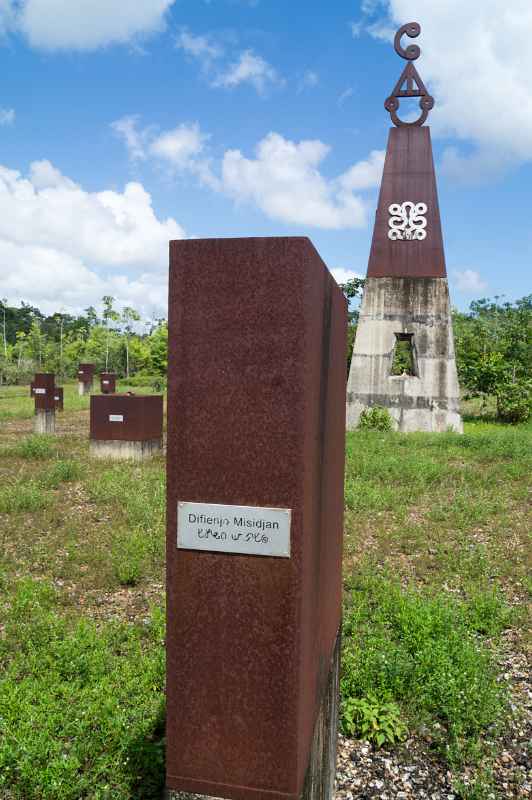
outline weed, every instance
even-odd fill
[[[372,406],[374,407],[364,409],[361,414],[358,426],[360,430],[371,430],[385,432],[393,430],[393,421],[389,412],[386,408],[379,406]]]
[[[31,435],[21,442],[14,448],[14,454],[21,458],[28,459],[34,459],[41,460],[53,458],[57,456],[57,442],[52,436],[42,435]]]
[[[351,723],[347,715],[351,701],[372,697],[380,703],[396,703],[411,721],[422,720],[431,725],[442,752],[449,761],[459,763],[482,751],[482,734],[503,720],[507,706],[504,686],[500,683],[490,652],[478,637],[478,630],[486,627],[486,609],[496,607],[498,616],[489,632],[499,631],[507,618],[501,604],[492,597],[482,603],[479,596],[473,601],[460,601],[443,594],[433,595],[413,589],[404,589],[390,578],[360,575],[350,581],[349,603],[345,615],[343,669],[341,684],[344,710],[343,725],[347,729]]]
[[[82,474],[81,466],[78,462],[71,460],[57,461],[50,470],[48,470],[41,475],[39,480],[42,486],[49,488],[57,488],[62,482],[71,482],[79,480]]]
[[[38,511],[47,507],[51,504],[52,498],[48,493],[43,491],[39,485],[31,481],[23,482],[21,481],[14,484],[8,485],[0,489],[0,513],[8,514],[20,512],[33,512]]]
[[[385,744],[393,744],[404,738],[407,732],[407,727],[401,718],[401,711],[396,703],[379,700],[374,694],[370,694],[360,699],[348,697],[343,701],[341,710],[342,728],[347,735],[361,738],[374,743],[379,747]]]
[[[145,565],[147,550],[146,537],[139,531],[125,531],[115,539],[112,550],[111,556],[114,573],[121,585],[136,585],[145,574]]]

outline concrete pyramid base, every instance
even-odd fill
[[[366,282],[349,375],[347,398],[347,429],[356,429],[363,409],[378,405],[387,408],[398,430],[403,432],[452,430],[463,433],[463,426],[459,410],[459,392],[447,280],[443,278],[421,278],[369,277]],[[416,374],[395,376],[391,374],[397,334],[411,334]]]
[[[163,443],[161,438],[141,441],[103,440],[97,440],[91,439],[89,451],[91,457],[95,458],[117,460],[131,460],[142,461],[150,458],[162,451]]]

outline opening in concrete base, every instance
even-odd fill
[[[35,411],[34,424],[34,430],[35,434],[55,434],[55,410],[48,410],[38,409]]]
[[[83,396],[85,395],[92,394],[91,393],[93,389],[93,382],[85,383],[81,381],[78,384],[78,392],[79,396]]]
[[[151,458],[162,450],[162,438],[158,438],[144,441],[99,440],[90,440],[90,456],[96,458],[118,460],[124,460],[131,459],[139,461]]]
[[[338,634],[331,663],[327,685],[314,731],[309,764],[300,800],[333,800],[335,793],[335,783],[339,714],[339,695],[341,644],[341,629]],[[163,800],[222,800],[217,797],[165,789]],[[282,732],[282,719],[278,724]]]

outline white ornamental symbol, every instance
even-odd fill
[[[424,203],[415,203],[408,200],[401,204],[393,204],[389,206],[389,213],[390,213],[388,237],[391,240],[425,240],[427,233],[426,228],[428,223],[425,215],[427,211],[427,205]]]

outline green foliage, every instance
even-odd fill
[[[505,383],[497,386],[495,391],[497,403],[497,414],[499,419],[504,422],[512,424],[517,424],[525,422],[530,418],[532,409],[532,381],[523,381],[512,383]]]
[[[386,408],[379,406],[372,406],[374,407],[364,409],[361,413],[358,428],[361,430],[371,430],[384,432],[393,431],[393,421],[389,412]]]
[[[148,800],[160,797],[164,781],[164,636],[162,612],[156,611],[147,625],[107,624],[98,627],[88,620],[76,619],[69,623],[57,614],[55,593],[46,584],[21,581],[5,610],[5,625],[0,644],[0,795],[16,800],[124,800],[131,797]]]
[[[33,481],[20,481],[0,488],[0,513],[11,514],[11,513],[30,512],[38,511],[49,506],[52,501],[48,493],[42,491],[41,487]]]
[[[401,338],[397,339],[394,348],[391,375],[395,376],[410,375],[415,375],[415,367],[412,340],[409,336],[409,338]]]
[[[374,694],[370,693],[369,695],[360,699],[349,697],[342,701],[341,714],[342,729],[346,735],[363,739],[373,743],[380,747],[384,744],[393,744],[405,738],[408,729],[401,717],[401,711],[396,703],[379,700]]]
[[[41,485],[50,488],[56,488],[62,483],[67,482],[71,482],[79,480],[82,474],[81,466],[78,462],[71,460],[57,461],[50,469],[45,471],[40,477],[40,481]]]
[[[139,333],[141,316],[133,307],[125,306],[120,314],[113,306],[115,298],[105,295],[102,299],[103,310],[100,318],[96,309],[89,307],[78,318],[61,312],[46,317],[37,309],[22,303],[20,309],[4,305],[0,300],[0,383],[19,384],[28,383],[36,371],[52,371],[62,377],[76,377],[79,361],[89,361],[95,363],[97,371],[112,370],[123,376],[131,375],[140,370],[152,375],[165,376],[167,368],[168,331],[166,320],[157,320],[150,323],[149,333]],[[6,334],[4,342],[3,329],[4,311],[6,322]]]
[[[414,727],[421,721],[430,728],[435,741],[450,763],[460,763],[481,756],[483,736],[502,722],[508,709],[507,689],[500,681],[491,653],[479,634],[488,627],[486,609],[493,615],[489,622],[489,635],[498,635],[509,620],[509,612],[501,598],[491,594],[484,603],[479,596],[472,600],[457,600],[444,593],[436,594],[403,587],[391,579],[363,574],[351,579],[344,623],[344,647],[341,686],[344,730],[361,731],[361,705],[353,701],[366,701],[363,711],[366,729],[372,714],[382,728],[381,715],[396,739],[402,720]],[[400,720],[393,704],[400,708],[404,718]]]
[[[138,584],[141,579],[144,575],[146,557],[148,553],[148,546],[147,539],[143,532],[138,530],[124,531],[116,537],[111,554],[113,569],[116,576],[121,585],[132,586]]]
[[[42,435],[31,435],[18,444],[13,450],[20,458],[42,460],[51,459],[57,456],[57,442],[52,436]]]
[[[497,397],[498,417],[505,422],[518,422],[526,420],[530,412],[530,390],[529,386],[532,367],[532,294],[513,303],[501,303],[497,296],[493,301],[486,299],[472,302],[469,313],[453,312],[453,323],[457,363],[460,383],[470,397],[480,397],[485,401],[491,396]],[[520,391],[525,395],[519,399]]]

